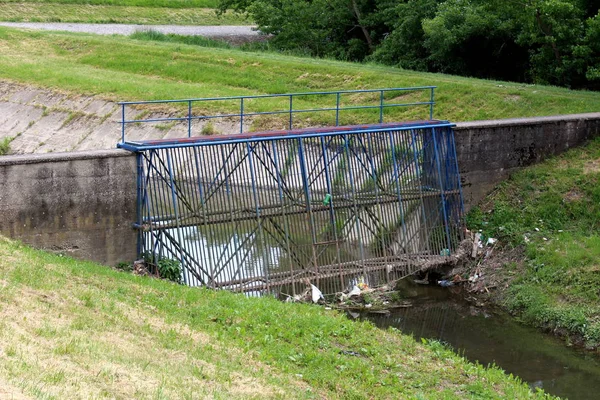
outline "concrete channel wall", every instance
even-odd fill
[[[511,173],[521,168],[541,161],[550,156],[559,154],[573,147],[579,146],[591,139],[600,135],[600,113],[590,113],[558,116],[459,123],[455,129],[457,156],[463,189],[465,205],[467,209],[475,205],[500,182],[508,178]]]
[[[7,156],[0,157],[0,234],[20,240],[33,246],[111,265],[124,261],[132,261],[136,255],[136,233],[132,228],[136,211],[136,164],[134,155],[120,150],[101,150],[95,151]],[[461,176],[466,207],[470,208],[484,197],[496,184],[509,177],[510,173],[584,143],[600,134],[600,113],[578,115],[461,123],[456,128],[457,155]]]
[[[118,150],[8,156],[0,157],[0,234],[7,236],[37,247],[77,257],[114,265],[121,261],[132,261],[136,255],[136,236],[131,227],[136,211],[136,162],[129,152]]]

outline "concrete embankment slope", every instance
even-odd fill
[[[64,92],[42,89],[0,80],[0,142],[5,138],[11,139],[9,154],[43,153],[114,149],[121,138],[120,128],[121,112],[118,103],[93,96],[74,95]],[[187,135],[187,126],[175,125],[155,125],[147,124],[143,126],[128,126],[128,136],[136,139],[178,137]],[[211,128],[218,132],[231,132],[238,122],[226,121],[214,121]],[[164,111],[158,111],[136,117],[143,118],[162,118],[172,116]],[[206,121],[195,121],[193,125],[194,132],[200,132]],[[135,119],[136,115],[131,114],[126,117]]]

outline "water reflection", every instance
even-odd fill
[[[471,361],[477,361],[483,365],[496,364],[507,372],[518,376],[533,388],[538,387],[549,393],[571,399],[598,399],[600,391],[600,361],[592,355],[566,347],[561,341],[518,324],[502,313],[490,313],[466,303],[453,295],[450,290],[438,287],[420,286],[406,284],[402,292],[414,302],[414,307],[396,311],[388,316],[376,315],[365,317],[382,327],[393,326],[418,338],[432,338],[446,342]]]

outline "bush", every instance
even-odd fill
[[[180,284],[182,283],[182,270],[181,265],[179,261],[166,258],[158,260],[157,267],[159,275],[162,279],[166,279],[174,282]]]

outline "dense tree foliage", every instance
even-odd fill
[[[600,89],[600,21],[599,0],[262,0],[219,0],[222,10],[229,8],[250,14],[264,33],[273,35],[272,44],[278,48],[302,52],[314,56],[359,61],[370,60],[412,69],[518,81],[551,84],[579,88]]]

